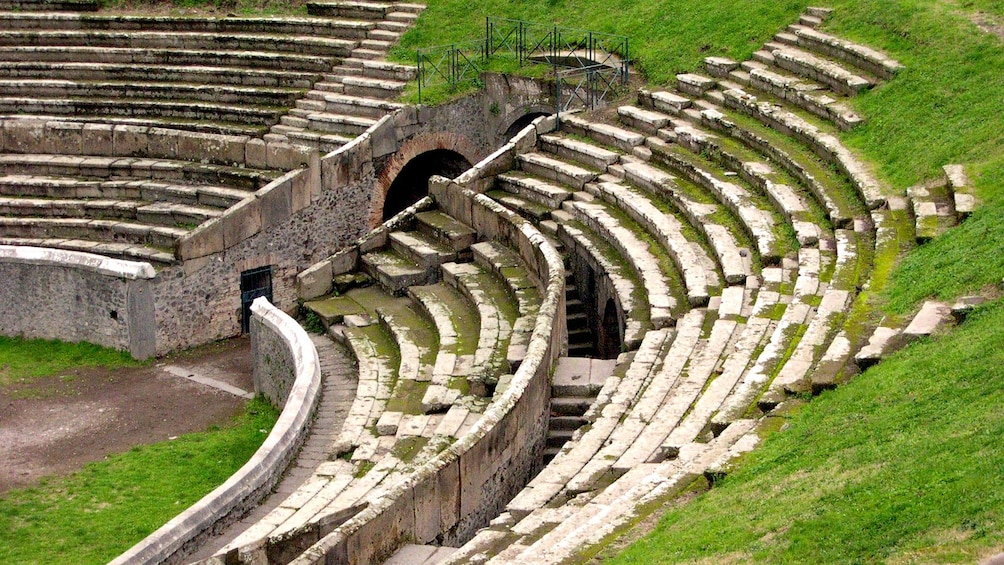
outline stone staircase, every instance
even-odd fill
[[[407,82],[416,76],[416,67],[384,61],[387,52],[405,31],[415,22],[424,5],[400,2],[313,2],[308,4],[310,14],[332,17],[349,17],[371,22],[374,27],[350,54],[321,78],[270,131],[265,138],[316,147],[323,152],[335,150],[363,132],[381,118],[404,106],[394,101],[400,96]]]

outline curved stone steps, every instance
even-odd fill
[[[645,144],[652,152],[652,159],[695,184],[710,192],[721,205],[729,209],[739,220],[739,224],[753,240],[763,263],[767,265],[776,264],[786,252],[788,247],[780,234],[775,233],[774,226],[779,225],[779,220],[772,211],[744,187],[715,171],[698,157],[680,149],[657,138],[649,138]]]
[[[620,418],[654,377],[658,362],[672,345],[675,335],[673,330],[665,328],[647,332],[636,351],[620,358],[612,376],[604,386],[585,417],[589,423],[588,427],[580,428],[562,448],[554,458],[505,508],[518,521],[537,509],[548,505],[566,491],[568,483],[593,459],[617,428]]]
[[[89,180],[71,177],[15,174],[0,175],[0,195],[7,197],[38,197],[61,200],[74,199],[139,200],[153,203],[162,202],[205,209],[207,214],[213,210],[224,210],[248,197],[249,191],[221,186],[186,184],[130,178],[107,180]]]
[[[144,127],[183,130],[214,135],[221,135],[255,137],[260,137],[267,130],[265,125],[225,122],[175,117],[170,118],[150,116],[135,117],[100,114],[81,115],[53,114],[42,113],[29,115],[31,119],[42,121],[53,121],[57,122],[91,124],[112,127],[119,126]],[[24,119],[27,115],[15,113],[0,113],[0,120]]]
[[[185,33],[250,34],[288,36],[298,36],[339,37],[345,39],[364,39],[376,27],[374,23],[344,18],[286,17],[249,17],[245,16],[203,17],[131,14],[93,14],[0,12],[0,21],[5,29],[70,30],[118,32],[149,31]]]
[[[170,226],[189,225],[197,225],[216,217],[222,213],[219,209],[166,202],[154,203],[135,200],[48,199],[32,198],[0,197],[0,216],[58,218],[87,218],[101,220],[129,220],[154,225]]]
[[[719,207],[707,198],[699,199],[696,190],[683,181],[656,167],[638,159],[625,159],[618,172],[629,182],[644,189],[653,196],[669,204],[681,212],[690,224],[706,237],[717,258],[727,284],[738,284],[754,274],[755,268],[749,250],[731,229],[723,225]]]
[[[260,106],[264,107],[275,106],[283,107],[292,105],[305,92],[300,89],[203,83],[158,81],[152,82],[129,80],[119,77],[112,81],[89,80],[77,80],[65,77],[56,79],[46,78],[0,78],[0,98],[59,98],[74,99],[91,98],[133,100],[189,100],[233,105]],[[201,78],[213,79],[211,74]]]
[[[95,0],[4,0],[0,5],[0,10],[11,11],[57,12],[68,11],[95,12],[100,8],[99,3]]]
[[[902,69],[903,65],[877,50],[826,33],[808,26],[795,24],[788,26],[786,34],[779,34],[777,42],[789,43],[794,40],[792,44],[845,62],[862,69],[867,72],[886,80],[892,79]]]
[[[36,238],[4,237],[0,236],[0,245],[25,246],[53,248],[91,253],[129,260],[149,262],[155,266],[164,266],[174,264],[176,261],[174,253],[145,246],[128,243],[112,242],[100,242],[82,239],[64,238],[55,239],[49,238]]]
[[[166,252],[173,250],[177,240],[187,234],[190,230],[170,226],[152,225],[136,222],[82,218],[10,217],[0,217],[0,237],[30,239],[75,239],[108,243],[123,243],[151,247]]]
[[[558,220],[557,238],[568,252],[585,260],[596,274],[597,278],[605,278],[608,282],[612,297],[615,301],[619,319],[623,323],[621,344],[624,351],[630,351],[639,347],[645,334],[652,326],[650,315],[651,310],[642,285],[631,268],[624,263],[624,258],[603,238],[577,221],[565,211],[555,211],[555,216]]]
[[[587,185],[586,189],[592,194],[617,207],[641,225],[660,242],[672,258],[677,270],[681,272],[689,306],[694,307],[706,306],[711,296],[720,292],[722,281],[718,266],[701,244],[685,235],[688,227],[671,213],[664,212],[658,205],[645,194],[627,185],[613,182],[599,182]]]
[[[754,53],[753,58],[765,64],[773,65],[797,75],[825,84],[836,92],[848,96],[854,96],[875,86],[877,82],[876,78],[846,68],[842,65],[825,57],[785,43],[767,42],[762,50]]]
[[[676,297],[685,295],[681,292],[679,281],[670,279],[669,272],[675,271],[675,265],[667,258],[658,254],[649,243],[641,236],[642,228],[627,218],[619,217],[611,206],[597,202],[570,201],[562,205],[563,210],[570,213],[573,217],[609,242],[634,272],[644,289],[649,308],[649,319],[654,329],[675,325],[675,316],[682,311],[684,301]]]
[[[144,76],[128,73],[143,73],[143,69],[134,66],[143,65],[153,72],[180,70],[197,73],[202,69],[238,69],[253,77],[257,72],[268,73],[313,82],[315,77],[331,68],[332,60],[323,56],[264,51],[252,49],[240,51],[126,47],[70,46],[60,45],[55,46],[11,45],[0,47],[0,59],[11,65],[7,73],[22,68],[36,68],[41,71],[58,70],[63,66],[68,73],[90,69],[99,70],[115,70],[123,80]],[[305,85],[295,84],[299,88]]]
[[[186,101],[174,98],[165,100],[141,98],[90,98],[86,97],[70,98],[35,96],[1,96],[0,101],[0,114],[33,114],[67,116],[77,116],[85,114],[100,116],[142,118],[163,118],[193,121],[210,121],[220,123],[219,129],[229,130],[228,124],[238,124],[268,126],[278,121],[284,109],[276,106],[250,106],[202,101]]]
[[[467,377],[471,393],[477,396],[489,396],[498,382],[499,377],[510,370],[507,357],[508,347],[518,315],[518,306],[512,302],[504,285],[490,270],[473,263],[446,263],[441,266],[444,282],[452,286],[462,294],[478,309],[480,328],[477,348]]]
[[[194,184],[219,185],[251,192],[262,188],[278,176],[277,171],[251,169],[177,160],[136,157],[113,157],[77,155],[20,154],[0,154],[0,175],[60,176],[94,180],[118,178],[123,179],[128,178],[148,180],[180,181]]]
[[[145,63],[113,63],[41,61],[10,62],[1,51],[0,60],[6,61],[0,68],[0,77],[11,79],[55,80],[98,83],[112,81],[141,82],[184,83],[206,85],[225,85],[289,90],[277,91],[299,95],[301,90],[309,87],[320,75],[309,71],[279,70],[260,68],[208,66],[204,63],[193,65],[171,65],[153,62]]]
[[[284,35],[280,34],[154,30],[148,28],[140,30],[74,29],[7,29],[0,31],[0,46],[95,46],[115,48],[151,48],[156,49],[173,48],[190,50],[194,49],[246,51],[269,51],[311,55],[335,58],[349,57],[359,41],[333,37]],[[194,25],[202,20],[186,18],[186,25]]]

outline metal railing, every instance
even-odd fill
[[[555,113],[560,124],[560,113],[573,109],[594,109],[627,81],[623,79],[622,70],[598,64],[585,67],[562,70],[555,73]]]
[[[420,49],[416,51],[418,94],[419,101],[421,105],[423,89],[435,84],[446,84],[451,90],[467,84],[476,84],[482,71],[486,69],[488,61],[485,48],[485,42],[480,39],[468,42]]]
[[[543,64],[552,67],[556,84],[565,79],[567,88],[572,85],[571,80],[577,84],[570,92],[575,92],[587,85],[602,85],[603,96],[596,99],[602,101],[614,79],[627,84],[629,77],[630,49],[629,39],[624,36],[523,21],[488,17],[486,23],[484,39],[416,50],[418,98],[421,105],[424,91],[438,85],[444,85],[452,91],[478,82],[480,73],[488,68],[493,61],[509,59],[521,67],[530,64]],[[584,96],[575,95],[568,101],[582,100]],[[584,82],[571,78],[580,75]]]

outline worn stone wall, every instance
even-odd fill
[[[150,288],[154,270],[149,264],[115,260],[90,254],[39,248],[0,246],[0,334],[33,338],[58,339],[71,342],[86,341],[129,352],[138,359],[150,357],[154,351],[153,320],[153,302]]]

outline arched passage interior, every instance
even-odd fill
[[[536,118],[548,115],[546,112],[531,112],[519,118],[511,124],[504,134],[504,141],[507,141],[511,139],[523,129],[532,123]]]
[[[435,149],[417,155],[406,164],[392,182],[385,197],[383,211],[383,220],[387,220],[424,197],[428,194],[428,181],[434,174],[450,178],[454,178],[473,166],[462,154],[448,149]]]

